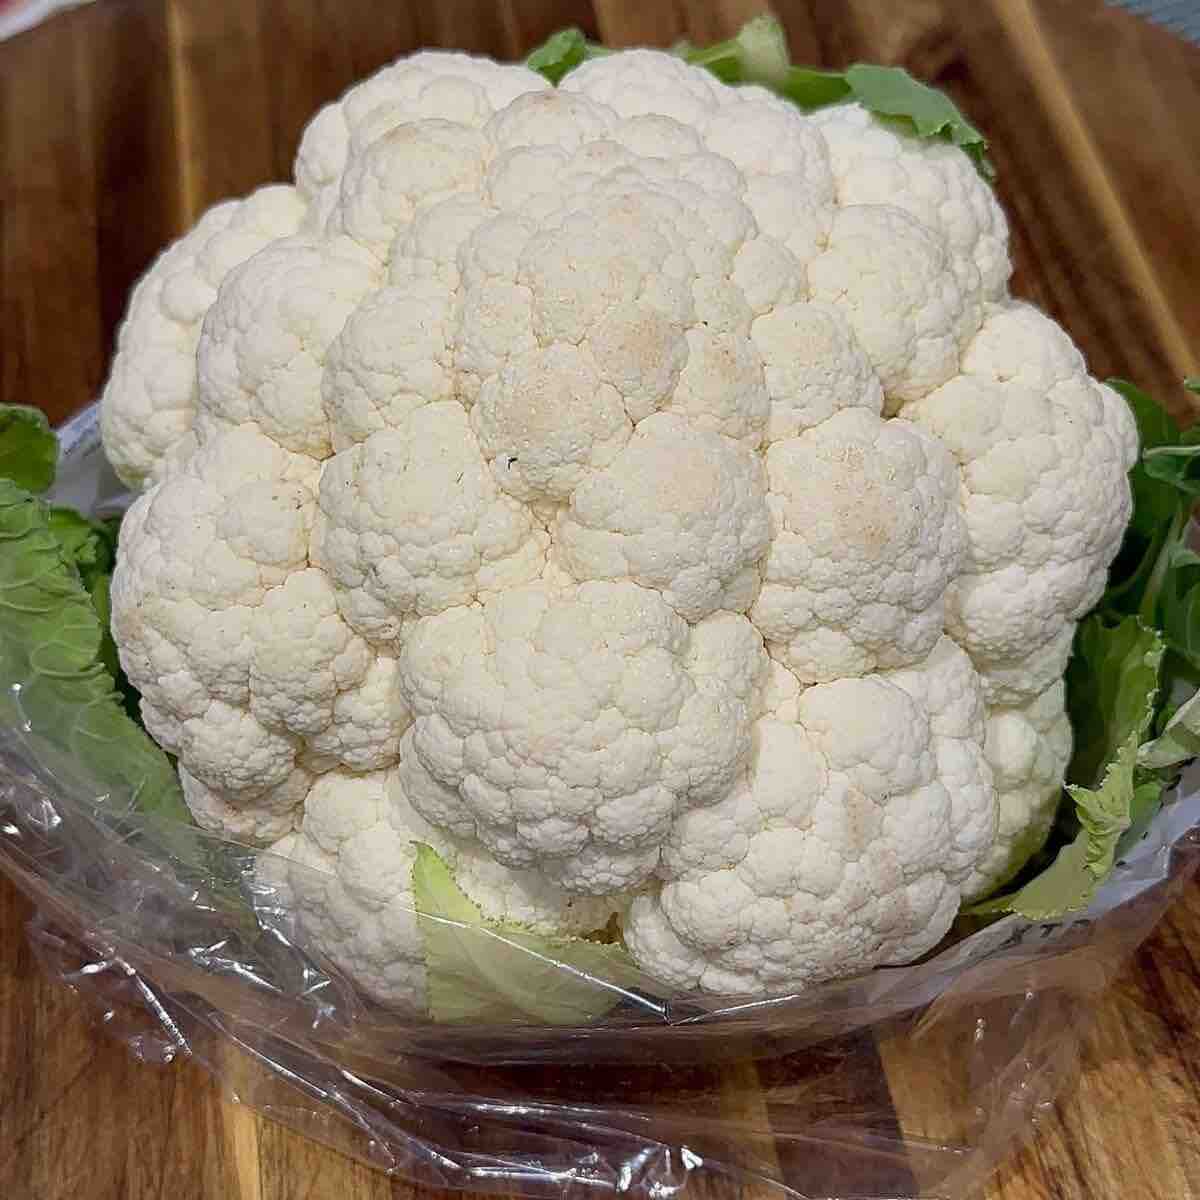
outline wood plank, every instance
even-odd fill
[[[1163,354],[1178,377],[1196,372],[1200,364],[1200,239],[1179,236],[1180,214],[1194,213],[1200,185],[1200,56],[1178,37],[1115,6],[1080,6],[1063,0],[1022,0],[996,7],[1027,64],[1047,110],[1067,109],[1059,120],[1079,130],[1070,140],[1093,201],[1104,209],[1108,227],[1151,309]],[[1085,63],[1111,62],[1112,70],[1085,69]],[[1129,127],[1144,129],[1148,136],[1131,140]]]
[[[1152,257],[1145,244],[1154,221],[1135,221],[1128,204],[1129,190],[1137,185],[1126,156],[1119,164],[1106,155],[1099,134],[1104,122],[1088,121],[1083,106],[1095,93],[1092,72],[1063,72],[1061,55],[1048,37],[1052,15],[1063,25],[1061,5],[1033,4],[1032,0],[1010,0],[995,10],[1060,138],[1080,182],[1108,232],[1112,248],[1145,307],[1159,354],[1178,380],[1188,375],[1200,360],[1186,328],[1187,313],[1174,311],[1163,275],[1171,270],[1171,253]],[[1187,185],[1188,173],[1184,170],[1182,179],[1159,168],[1153,190],[1166,200],[1180,197],[1180,184]],[[1155,151],[1160,165],[1188,147],[1185,139],[1163,146],[1161,138],[1170,138],[1170,127],[1163,126]],[[1111,94],[1112,78],[1106,79],[1106,103],[1135,107],[1139,97]],[[1200,303],[1190,287],[1186,302],[1196,321],[1192,334],[1200,336]],[[1141,95],[1158,87],[1157,77],[1135,74]],[[1128,33],[1117,43],[1124,47],[1133,43],[1134,18],[1121,14]],[[1200,260],[1200,250],[1184,245],[1181,264]],[[1075,37],[1092,23],[1079,21],[1077,14],[1070,22],[1070,36]],[[1200,97],[1200,90],[1192,89],[1192,102]],[[1192,176],[1200,185],[1200,173],[1193,171]],[[1126,77],[1126,72],[1116,72],[1116,79]],[[1148,192],[1143,180],[1139,191]]]
[[[1085,1028],[1078,1061],[1059,1097],[1037,1114],[1036,1137],[1000,1165],[987,1190],[988,1200],[1022,1200],[1046,1193],[1066,1197],[1119,1195],[1157,1200],[1200,1197],[1200,1038],[1193,1017],[1200,994],[1200,882],[1189,883],[1149,940],[1139,948],[1094,1012],[1064,1012],[1064,1027]],[[969,1143],[979,1107],[992,1114],[996,1104],[970,1090],[969,1045],[935,1029],[917,1040],[905,1029],[882,1041],[882,1053],[905,1134],[937,1144]],[[1018,997],[1011,1005],[979,1010],[983,1036],[1003,1039],[1007,1024],[1023,1005]],[[941,1162],[923,1162],[918,1153],[913,1160],[918,1180],[931,1194],[939,1192]],[[1029,1081],[1035,1089],[1041,1082],[1035,1074]],[[1014,1075],[1014,1091],[1022,1081]]]
[[[277,157],[267,81],[273,68],[269,47],[264,44],[259,0],[208,0],[203,5],[182,0],[166,0],[170,42],[170,74],[173,87],[186,224],[190,225],[211,205],[229,197],[240,196],[277,177],[273,170]]]
[[[3,395],[35,403],[88,396],[98,382],[102,357],[93,207],[94,184],[92,159],[77,131],[86,125],[85,98],[81,93],[75,35],[80,22],[74,19],[67,28],[34,30],[10,49],[0,76],[0,234],[0,326],[4,330]]]
[[[103,379],[113,332],[132,281],[173,230],[177,212],[169,96],[162,72],[135,69],[148,55],[161,61],[164,26],[160,9],[149,0],[72,11],[6,45],[0,82],[0,395],[43,405],[58,418],[91,401]]]
[[[210,1081],[198,1067],[184,1061],[163,1069],[137,1062],[98,1028],[92,1012],[76,994],[44,977],[23,936],[23,924],[32,915],[29,903],[6,878],[0,881],[0,1194],[13,1200],[122,1200],[168,1194],[180,1200],[241,1196],[236,1176],[217,1134],[220,1108]]]
[[[393,59],[417,48],[420,42],[413,5],[401,4],[381,5],[364,0],[263,0],[263,20],[271,32],[273,71],[266,84],[272,135],[271,178],[290,179],[294,155],[305,125],[322,105],[337,98],[346,89]]]
[[[635,0],[597,0],[594,5],[600,35],[605,44],[616,46],[644,45],[666,47],[684,36],[699,45],[714,42],[733,35],[746,21],[771,7],[759,0],[685,0],[671,4],[639,3]]]
[[[1067,1197],[1120,1195],[1158,1200],[1193,1200],[1200,1195],[1200,1040],[1195,1018],[1200,996],[1200,884],[1193,883],[1137,953],[1096,1012],[1083,1044],[1079,1080],[1055,1102],[1051,1118],[1042,1122],[1037,1139],[999,1169],[990,1200],[1026,1200],[1049,1182]]]

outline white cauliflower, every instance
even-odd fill
[[[301,195],[291,186],[268,186],[241,201],[227,201],[208,210],[192,230],[161,255],[140,280],[133,293],[118,336],[117,350],[101,403],[101,426],[107,455],[119,477],[132,487],[153,480],[170,449],[192,428],[198,400],[196,353],[203,319],[216,300],[218,286],[230,271],[271,243],[296,232],[306,210]]]
[[[1096,597],[1128,516],[1134,427],[1120,399],[1089,378],[1078,352],[1050,320],[1007,297],[1006,223],[990,189],[957,147],[904,134],[851,103],[808,116],[759,87],[732,88],[669,54],[639,50],[589,60],[552,89],[535,72],[453,54],[422,53],[389,66],[319,113],[303,136],[291,186],[216,210],[154,266],[134,295],[102,407],[106,447],[125,479],[148,486],[125,520],[113,590],[114,633],[151,733],[178,758],[196,820],[229,836],[269,844],[298,864],[282,882],[310,942],[386,1003],[424,1004],[423,959],[410,897],[414,839],[434,845],[484,912],[549,932],[588,932],[618,913],[638,964],[673,986],[720,993],[778,991],[920,955],[941,939],[961,901],[1009,877],[1044,838],[1070,746],[1060,683],[1075,623]]]

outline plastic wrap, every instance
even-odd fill
[[[36,902],[30,937],[45,967],[93,1003],[105,1026],[143,1060],[162,1063],[183,1054],[200,1060],[242,1102],[398,1177],[428,1185],[506,1194],[670,1196],[704,1173],[794,1196],[963,1197],[1030,1130],[1070,1076],[1090,1008],[1200,861],[1200,773],[1193,770],[1085,914],[1045,925],[1010,917],[944,946],[921,962],[776,998],[746,1002],[668,993],[649,977],[592,978],[565,964],[541,963],[545,971],[574,971],[573,987],[610,993],[607,1016],[583,1025],[443,1024],[382,1008],[304,946],[282,877],[259,852],[139,810],[134,798],[87,776],[54,730],[0,721],[0,865]],[[64,429],[58,499],[97,511],[122,503],[102,460],[91,416]],[[495,936],[465,925],[455,932],[464,940]],[[512,942],[505,954],[533,952]]]

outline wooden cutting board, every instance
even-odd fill
[[[516,58],[556,28],[573,23],[613,45],[724,37],[763,6],[751,0],[199,0],[100,0],[0,46],[0,401],[36,403],[58,420],[96,396],[129,287],[154,254],[212,202],[288,175],[299,132],[315,108],[385,61],[422,45],[445,45]],[[1182,413],[1187,403],[1177,380],[1200,367],[1200,51],[1093,0],[779,0],[796,60],[837,65],[860,59],[899,63],[949,89],[990,136],[1001,195],[1013,226],[1014,290],[1045,307],[1072,331],[1096,373],[1132,376]],[[0,1196],[8,1200],[294,1200],[432,1200],[437,1194],[390,1181],[224,1099],[194,1064],[142,1067],[92,1029],[81,1001],[40,976],[22,936],[30,908],[9,883],[0,881]],[[1192,887],[1129,964],[1098,1010],[1077,1083],[1042,1118],[1030,1144],[1003,1167],[986,1190],[990,1200],[1200,1198],[1200,887]],[[921,1130],[920,1079],[883,1046],[879,1085],[902,1129]],[[753,1193],[712,1182],[702,1193],[724,1199]],[[729,1080],[743,1103],[754,1103],[745,1080]]]

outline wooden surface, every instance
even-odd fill
[[[59,418],[91,399],[101,383],[127,290],[153,254],[211,202],[287,174],[299,132],[314,108],[384,61],[420,45],[441,43],[515,58],[556,27],[573,22],[613,44],[722,37],[760,7],[754,0],[441,0],[437,3],[363,0],[101,0],[0,46],[0,400],[38,403]],[[1200,355],[1200,51],[1093,0],[780,0],[795,58],[835,65],[861,58],[898,62],[950,89],[991,138],[1000,191],[1012,222],[1017,289],[1067,324],[1098,374],[1126,373],[1181,407],[1180,375],[1196,372]],[[29,908],[8,882],[0,882],[0,1195],[7,1200],[147,1200],[336,1200],[430,1199],[222,1100],[197,1066],[139,1067],[121,1049],[96,1036],[77,997],[42,980],[21,936]],[[1035,1140],[1002,1168],[987,1189],[989,1200],[1200,1199],[1200,889],[1192,888],[1133,959],[1099,1009],[1077,1084],[1041,1117]],[[897,1120],[909,1131],[921,1129],[920,1070],[888,1056]],[[705,1196],[751,1195],[712,1184]]]

